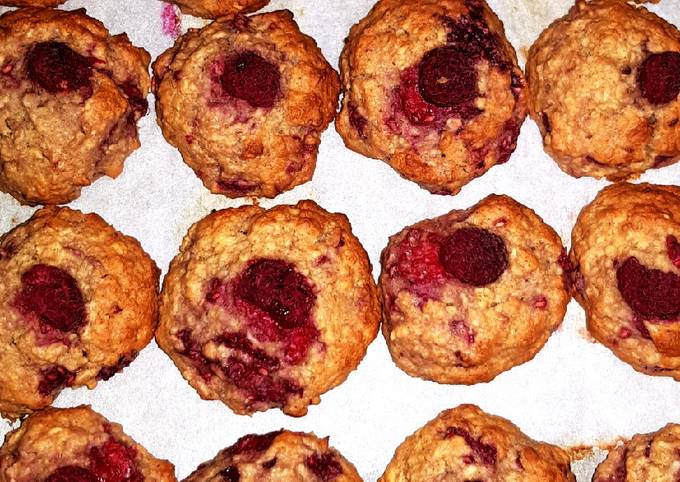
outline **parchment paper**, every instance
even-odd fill
[[[472,386],[445,386],[409,377],[393,365],[381,335],[371,346],[364,361],[345,383],[323,396],[321,405],[310,407],[307,417],[295,419],[274,410],[248,417],[235,415],[222,403],[202,401],[166,356],[152,343],[127,370],[92,391],[66,389],[56,401],[57,407],[87,403],[117,423],[155,455],[175,463],[179,479],[187,476],[195,467],[244,434],[286,428],[331,436],[331,443],[355,464],[366,481],[376,481],[402,440],[441,411],[464,402],[477,404],[487,411],[510,419],[531,437],[565,446],[602,445],[636,433],[654,431],[670,421],[680,422],[680,383],[637,373],[587,336],[582,309],[572,300],[564,323],[534,360],[504,373],[491,383]],[[272,200],[261,200],[263,207],[311,198],[328,210],[345,212],[370,256],[376,277],[379,271],[379,254],[390,235],[419,220],[470,206],[490,193],[506,193],[537,211],[569,245],[571,228],[579,211],[607,182],[567,177],[543,151],[539,131],[530,119],[523,126],[516,152],[507,164],[493,168],[453,197],[434,196],[402,178],[386,165],[346,150],[332,126],[323,136],[314,180]],[[122,175],[116,181],[106,178],[83,190],[83,195],[69,206],[88,212],[96,212],[121,231],[137,238],[165,272],[188,227],[212,210],[245,203],[210,194],[162,136],[152,109],[140,124],[141,148],[128,158]],[[315,38],[331,64],[336,65],[349,27],[366,15],[374,0],[273,0],[268,9],[290,8],[303,31]],[[100,19],[115,33],[126,31],[134,43],[148,49],[154,58],[173,43],[173,36],[163,33],[162,12],[165,4],[155,0],[69,0],[62,8],[86,7],[90,15]],[[517,49],[522,65],[529,45],[550,22],[567,12],[572,0],[490,0],[490,4],[504,22],[509,39]],[[35,208],[22,207],[8,195],[0,193],[0,233],[29,218]],[[670,184],[680,179],[680,164],[644,174],[642,181]],[[665,0],[650,8],[680,26],[679,0]],[[598,451],[586,460],[573,465],[580,481],[589,481],[594,467],[605,453]],[[182,31],[206,22],[185,16],[181,20]],[[12,428],[6,421],[0,421],[0,436]]]

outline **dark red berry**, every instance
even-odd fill
[[[468,58],[478,61],[484,59],[501,70],[507,70],[512,63],[504,52],[499,38],[489,27],[484,16],[481,4],[473,5],[469,1],[468,8],[468,15],[463,15],[455,19],[445,17],[444,22],[449,31],[447,38],[449,44],[465,54]]]
[[[253,192],[259,188],[259,184],[255,182],[248,181],[243,179],[232,179],[228,180],[218,180],[217,183],[219,188],[224,192],[231,195],[239,196],[243,196]]]
[[[45,482],[102,482],[90,470],[78,466],[70,465],[68,466],[64,466],[59,468],[50,474],[45,480]]]
[[[222,470],[219,474],[223,482],[240,482],[240,473],[237,467],[233,466],[229,466]]]
[[[116,364],[112,366],[104,367],[100,370],[97,376],[97,379],[106,381],[125,368],[136,358],[138,352],[133,352],[129,354],[121,356]]]
[[[348,105],[349,120],[350,124],[357,132],[362,139],[366,139],[366,135],[365,130],[368,123],[367,119],[358,112],[358,109],[354,103],[350,102]]]
[[[15,305],[22,313],[35,315],[40,323],[63,332],[77,332],[86,322],[84,301],[80,290],[75,279],[65,271],[59,268],[38,263],[22,274],[22,289],[15,301]]]
[[[185,329],[178,332],[177,337],[182,343],[183,348],[180,353],[190,359],[194,363],[199,374],[204,380],[208,381],[212,378],[213,374],[211,362],[202,354],[202,347],[192,336],[191,330]]]
[[[456,230],[442,241],[439,258],[444,269],[457,280],[470,285],[479,287],[493,283],[502,275],[508,265],[508,255],[503,239],[497,235],[484,229],[473,227],[467,227]]]
[[[650,269],[644,266],[634,257],[628,257],[616,270],[618,288],[623,298],[633,311],[644,319],[671,320],[677,319],[680,315],[680,276],[656,269]]]
[[[343,471],[341,465],[333,454],[329,452],[324,454],[315,453],[311,455],[305,460],[305,464],[314,475],[320,480],[324,482],[330,481],[342,475]]]
[[[656,105],[668,103],[674,101],[680,93],[680,52],[666,51],[666,52],[650,54],[641,64],[638,71],[637,80],[642,96],[651,103]]]
[[[468,431],[460,427],[449,427],[444,434],[444,438],[447,439],[456,436],[463,438],[466,444],[471,448],[472,456],[477,462],[487,466],[492,466],[496,464],[497,460],[497,450],[495,446],[481,441],[481,438],[477,439],[472,436]]]
[[[145,115],[148,110],[148,102],[141,92],[138,86],[131,82],[127,82],[119,86],[127,98],[136,119],[140,118]]]
[[[266,451],[271,446],[274,441],[282,432],[282,429],[264,434],[250,434],[242,437],[232,446],[226,449],[226,452],[231,456],[233,456],[244,453],[258,453]]]
[[[440,283],[447,279],[446,273],[439,260],[441,247],[439,241],[434,234],[419,230],[412,230],[396,248],[397,258],[394,266],[390,271],[390,275],[402,277],[415,284],[426,283]]]
[[[243,52],[227,59],[222,77],[222,85],[225,91],[233,97],[247,101],[251,106],[256,107],[270,108],[274,105],[280,93],[280,73],[278,67],[254,52]]]
[[[474,62],[462,52],[454,47],[448,46],[434,49],[425,54],[420,63],[418,75],[418,84],[419,92],[426,101],[438,107],[456,107],[473,101],[478,96],[477,85],[477,74]]]
[[[309,322],[310,314],[316,300],[316,296],[312,287],[304,275],[298,272],[293,265],[282,260],[270,259],[259,259],[248,266],[237,280],[235,288],[235,296],[257,308],[271,317],[281,329],[291,329],[305,325]]]
[[[680,244],[675,236],[669,234],[666,239],[667,253],[669,258],[675,267],[680,269]]]
[[[46,396],[52,395],[55,392],[71,385],[75,377],[74,373],[61,366],[56,365],[51,367],[41,370],[41,379],[38,385],[38,391],[41,395]]]
[[[79,54],[63,43],[51,41],[38,43],[32,46],[28,52],[25,59],[28,77],[50,93],[67,92],[72,92],[82,88],[91,89],[90,79],[92,71],[92,64],[87,58]]]
[[[135,448],[128,446],[111,438],[101,446],[91,448],[89,454],[91,471],[96,475],[100,482],[137,482],[145,480],[138,470],[136,460],[137,453]]]

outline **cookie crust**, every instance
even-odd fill
[[[177,4],[183,13],[205,18],[216,18],[220,17],[253,12],[262,8],[268,4],[270,0],[169,0],[173,3]]]

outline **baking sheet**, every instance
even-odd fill
[[[463,403],[475,403],[487,411],[510,419],[532,438],[572,447],[611,444],[621,436],[656,430],[669,421],[680,422],[680,382],[638,374],[602,346],[593,342],[585,331],[583,310],[572,300],[564,323],[534,360],[502,374],[494,382],[472,386],[444,386],[409,377],[394,366],[381,336],[371,345],[364,361],[343,385],[322,396],[321,405],[310,407],[308,416],[295,420],[275,409],[249,417],[236,415],[219,402],[202,401],[153,342],[128,369],[93,390],[65,390],[54,405],[69,406],[86,403],[119,424],[156,456],[169,459],[176,465],[178,478],[186,477],[195,467],[244,434],[286,428],[330,435],[332,444],[354,463],[366,481],[376,481],[402,440],[441,411]],[[331,125],[322,139],[314,180],[272,200],[261,200],[263,207],[311,198],[328,210],[345,212],[370,256],[376,277],[379,271],[379,255],[389,235],[418,220],[469,206],[491,193],[506,193],[537,211],[559,233],[567,247],[576,215],[607,182],[570,178],[543,153],[539,131],[533,121],[527,119],[511,162],[495,167],[453,197],[434,196],[403,179],[386,165],[347,150]],[[119,179],[100,179],[69,206],[88,212],[97,212],[118,229],[137,238],[165,272],[188,227],[214,209],[246,203],[210,194],[182,161],[178,152],[165,142],[156,123],[152,103],[150,113],[140,121],[141,148],[130,156]],[[102,20],[114,33],[127,32],[133,43],[149,50],[154,58],[173,43],[171,8],[157,0],[69,0],[62,8],[86,7],[89,14]],[[267,10],[289,8],[304,32],[314,37],[331,64],[336,65],[349,27],[366,15],[374,0],[273,0]],[[504,22],[509,39],[517,49],[522,65],[529,45],[552,20],[566,13],[571,0],[490,0],[490,4]],[[0,193],[0,233],[29,218],[35,208],[22,207],[7,194]],[[680,180],[680,164],[642,175],[641,181],[669,184]],[[579,481],[587,482],[604,452],[598,451],[574,466]],[[650,8],[680,26],[679,0],[666,0]],[[180,29],[206,24],[203,20],[182,16]],[[0,421],[0,437],[13,427],[5,421]]]

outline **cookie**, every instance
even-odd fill
[[[572,248],[570,256],[573,267],[574,295],[586,312],[588,329],[593,336],[638,371],[652,375],[670,376],[680,381],[680,187],[621,183],[604,188],[580,213],[572,233]]]
[[[153,67],[158,121],[168,142],[178,148],[183,158],[211,192],[232,197],[255,196],[273,197],[311,179],[315,168],[320,136],[335,115],[339,89],[338,76],[322,55],[314,40],[300,32],[290,11],[278,11],[248,17],[240,16],[219,19],[200,30],[191,29],[155,61]]]
[[[0,15],[0,190],[7,192],[24,204],[59,204],[68,202],[78,197],[81,189],[102,176],[116,177],[120,174],[125,158],[139,146],[136,122],[148,111],[146,97],[150,84],[148,72],[149,55],[145,50],[132,46],[125,34],[111,36],[102,23],[86,15],[84,10],[68,11],[33,8],[25,8]]]
[[[558,447],[530,439],[508,420],[487,414],[474,405],[461,405],[456,408],[444,411],[404,441],[397,449],[385,472],[377,482],[418,481],[444,480],[454,482],[468,482],[480,480],[491,482],[548,482],[577,481],[570,470],[570,462],[568,454]]]
[[[311,434],[281,430],[261,435],[248,435],[241,438],[233,445],[223,450],[213,459],[200,465],[184,482],[310,482],[362,482],[355,468],[336,450],[329,446],[328,438],[320,439]]]
[[[628,481],[649,482],[676,482],[680,476],[680,465],[677,460],[680,453],[680,425],[674,424],[669,424],[655,433],[635,435],[632,439],[611,450],[606,458],[597,468],[593,477],[593,482],[624,482]]]
[[[380,317],[380,307],[368,257],[344,215],[328,213],[311,201],[303,201],[294,206],[283,205],[267,210],[253,206],[222,210],[209,215],[191,227],[165,278],[161,298],[160,322],[156,337],[158,344],[173,360],[184,376],[203,399],[220,399],[239,415],[280,407],[288,415],[303,416],[309,404],[319,404],[321,394],[338,385],[356,368],[376,334]]]
[[[521,125],[526,115],[526,105],[523,72],[518,68],[515,51],[505,37],[502,23],[483,0],[380,0],[365,18],[352,27],[341,56],[340,66],[344,95],[341,112],[336,120],[336,128],[348,148],[368,157],[384,160],[400,174],[432,192],[440,194],[455,194],[466,184],[495,165],[506,162],[515,148]]]
[[[380,282],[384,311],[383,333],[394,362],[408,374],[441,383],[471,384],[491,380],[500,373],[533,358],[562,320],[570,297],[564,282],[563,261],[566,256],[559,236],[530,209],[506,196],[491,195],[466,211],[454,211],[439,217],[422,221],[406,228],[392,237],[382,254]]]
[[[0,450],[0,482],[32,482],[36,481],[57,482],[176,482],[172,463],[154,458],[149,452],[124,433],[121,426],[111,422],[87,406],[81,406],[76,408],[60,409],[50,408],[30,416],[15,430],[6,435],[4,444]]]
[[[242,13],[246,13],[253,12],[262,8],[269,3],[269,0],[169,0],[173,3],[177,4],[183,13],[206,18],[214,18]]]
[[[545,30],[530,49],[527,62],[530,113],[540,128],[546,151],[566,173],[576,177],[586,176],[619,180],[635,178],[648,169],[662,167],[679,161],[680,155],[680,33],[674,26],[647,10],[618,0],[579,0],[566,16],[556,21]]]
[[[64,3],[67,0],[0,0],[0,5],[12,6],[17,7],[26,7],[30,6],[37,7],[55,7],[60,4]]]
[[[64,208],[49,207],[37,211],[31,219],[15,228],[0,238],[0,372],[0,414],[11,419],[49,405],[64,387],[95,386],[99,380],[107,380],[130,363],[152,338],[157,319],[157,296],[160,271],[135,239],[120,234],[98,216]]]

